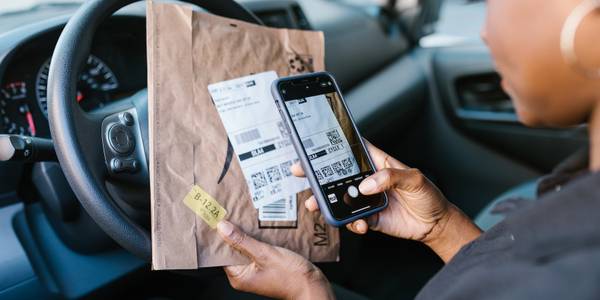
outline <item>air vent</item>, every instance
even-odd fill
[[[461,78],[456,81],[456,89],[461,108],[470,111],[497,112],[505,112],[510,113],[514,112],[514,108],[509,96],[501,87],[501,79],[496,73],[490,74],[471,76]]]

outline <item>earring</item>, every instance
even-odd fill
[[[562,55],[567,62],[569,64],[576,70],[587,77],[595,79],[600,79],[600,68],[596,69],[587,67],[582,65],[577,56],[575,49],[575,44],[577,32],[583,21],[590,13],[597,9],[600,9],[600,0],[585,0],[577,6],[567,18],[563,26],[561,34],[560,44]]]

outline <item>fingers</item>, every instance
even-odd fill
[[[319,209],[318,204],[316,199],[313,194],[313,196],[309,197],[304,203],[306,208],[311,212],[318,211]]]
[[[362,194],[369,195],[380,193],[386,190],[396,188],[412,192],[422,188],[425,183],[426,179],[422,173],[417,169],[412,168],[410,169],[404,169],[386,168],[379,171],[363,180],[359,186],[359,189]]]
[[[294,176],[299,177],[305,177],[305,174],[300,162],[295,162],[290,168],[291,171]]]
[[[230,222],[224,220],[217,223],[217,230],[226,243],[243,254],[256,262],[261,262],[265,257],[266,252],[269,251],[272,246],[261,242],[249,236]]]
[[[363,219],[359,219],[351,223],[346,224],[346,228],[351,231],[357,234],[366,234],[368,230],[368,226],[367,222]]]

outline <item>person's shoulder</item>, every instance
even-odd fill
[[[427,299],[431,297],[443,299],[478,298],[501,298],[511,296],[515,298],[560,298],[571,290],[570,284],[585,288],[583,281],[576,283],[570,281],[586,276],[595,280],[600,279],[600,221],[597,214],[600,209],[600,173],[588,173],[571,181],[558,191],[546,194],[529,206],[511,215],[462,249],[440,272],[433,277],[419,295],[419,299]],[[575,274],[566,282],[561,280],[563,271]],[[515,294],[505,294],[508,290]]]

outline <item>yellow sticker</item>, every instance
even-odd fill
[[[201,188],[195,184],[189,193],[185,197],[183,202],[188,207],[204,220],[212,229],[216,228],[217,223],[223,219],[227,212],[218,202]]]

